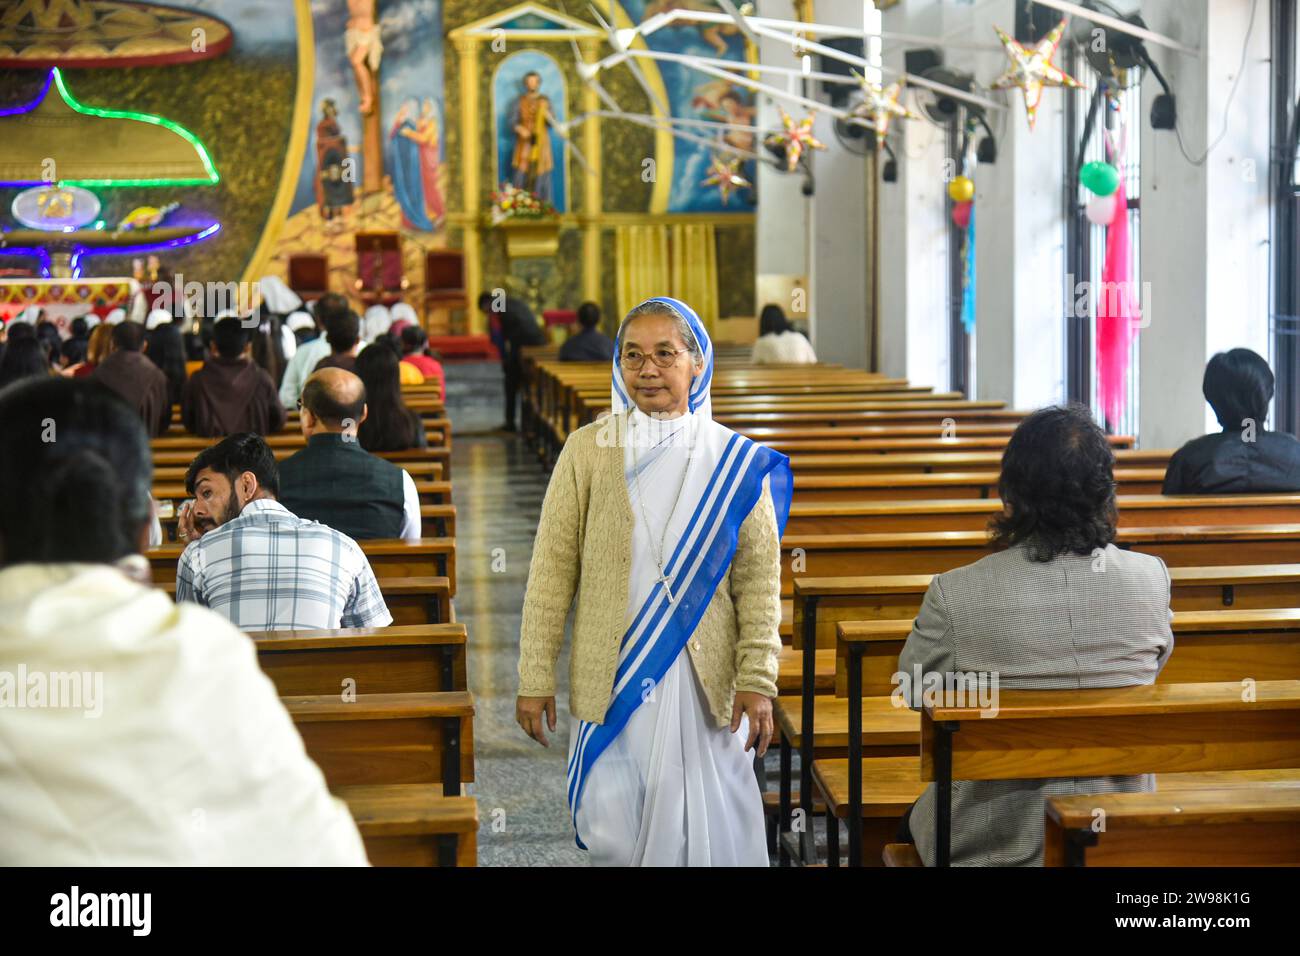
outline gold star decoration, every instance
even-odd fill
[[[751,183],[738,173],[742,161],[738,156],[725,161],[719,154],[714,154],[708,171],[710,175],[702,181],[702,185],[711,186],[717,186],[720,192],[723,205],[729,205],[730,194],[734,191],[751,187]]]
[[[995,31],[1010,61],[1010,67],[991,85],[995,89],[1018,88],[1022,91],[1030,130],[1034,128],[1037,110],[1044,87],[1081,87],[1080,83],[1051,62],[1061,39],[1066,22],[1064,17],[1050,33],[1036,44],[1027,48],[995,26]]]
[[[785,149],[787,171],[794,171],[804,151],[808,149],[825,150],[825,145],[815,138],[811,132],[816,110],[812,111],[798,124],[779,106],[784,132],[771,134],[766,140],[769,145],[783,145]]]
[[[883,148],[890,123],[894,117],[910,119],[918,119],[917,115],[900,102],[903,89],[903,81],[896,81],[885,87],[869,81],[854,71],[853,75],[858,79],[864,93],[864,101],[854,109],[853,115],[870,121],[876,134],[876,147],[878,151]]]

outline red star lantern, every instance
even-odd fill
[[[806,149],[825,150],[825,145],[815,138],[811,132],[816,110],[811,111],[800,123],[796,124],[783,108],[778,107],[782,117],[783,132],[770,135],[766,140],[769,145],[782,145],[785,149],[787,170],[793,172]]]
[[[1028,49],[995,25],[995,31],[1010,61],[1010,67],[991,85],[995,89],[1018,88],[1022,91],[1030,130],[1034,128],[1037,111],[1044,87],[1081,87],[1080,83],[1051,62],[1061,39],[1067,21],[1063,18],[1047,36]]]

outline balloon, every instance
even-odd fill
[[[1085,187],[1099,196],[1110,196],[1117,190],[1119,182],[1119,171],[1109,163],[1097,161],[1086,163],[1080,170],[1080,181]]]
[[[962,230],[968,227],[971,215],[972,205],[971,201],[957,202],[953,207],[952,214],[952,218],[955,225]]]
[[[955,202],[959,203],[968,202],[973,198],[975,189],[973,181],[969,177],[963,176],[958,176],[951,181],[948,186],[948,195]]]
[[[1117,204],[1113,195],[1101,195],[1090,198],[1085,207],[1086,216],[1091,223],[1107,227],[1114,220]]]

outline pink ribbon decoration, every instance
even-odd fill
[[[1095,296],[1097,329],[1096,352],[1099,400],[1107,420],[1113,425],[1119,421],[1126,407],[1126,381],[1132,342],[1141,318],[1139,297],[1133,282],[1128,210],[1125,184],[1122,175],[1115,196],[1115,213],[1107,230],[1105,255],[1101,275],[1101,287]]]

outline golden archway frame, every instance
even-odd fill
[[[482,286],[482,233],[485,226],[482,210],[479,83],[482,45],[495,40],[537,42],[576,42],[584,63],[596,62],[603,35],[588,24],[528,1],[448,32],[458,52],[458,65],[462,184],[462,211],[448,215],[448,222],[462,228],[465,284],[470,301],[475,300]],[[558,217],[561,227],[578,227],[582,234],[582,288],[585,299],[600,299],[599,259],[602,212],[600,118],[594,115],[600,108],[596,92],[586,83],[580,91],[580,112],[584,114],[581,147],[589,168],[583,177],[583,200],[580,214],[564,213]],[[504,24],[529,14],[556,25],[552,28],[532,29],[505,28]],[[471,332],[482,333],[487,329],[482,315],[477,309],[470,308],[468,317]],[[568,149],[564,151],[566,167],[570,160]]]

